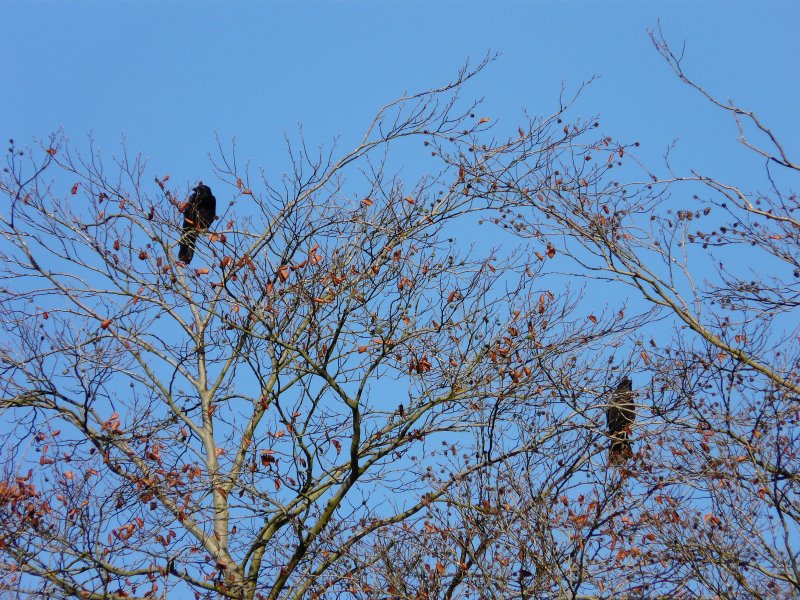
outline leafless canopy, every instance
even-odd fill
[[[715,596],[784,597],[798,592],[797,394],[798,205],[795,195],[782,191],[772,169],[799,169],[755,114],[716,99],[690,80],[662,37],[653,41],[675,73],[737,119],[744,144],[767,161],[768,191],[752,193],[696,173],[662,178],[627,164],[634,147],[603,134],[596,120],[572,117],[572,99],[563,94],[551,115],[527,117],[509,132],[461,94],[488,59],[439,89],[406,96],[381,108],[353,150],[310,150],[303,139],[286,143],[291,168],[283,176],[257,175],[221,145],[213,160],[217,220],[201,223],[191,267],[177,257],[188,187],[124,151],[110,162],[92,146],[78,152],[59,133],[34,150],[10,147],[0,189],[10,201],[0,220],[0,404],[6,423],[0,489],[0,590],[27,597],[128,598],[369,598]],[[614,462],[606,429],[625,438],[626,460]],[[694,189],[696,198],[676,209],[674,189]],[[697,259],[716,265],[713,278],[693,272]],[[750,140],[747,126],[766,136],[765,146]],[[396,167],[402,163],[420,165],[420,175]],[[759,265],[758,275],[746,272],[747,260]]]

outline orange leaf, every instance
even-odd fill
[[[363,198],[365,199],[361,200],[361,204],[365,206],[369,206],[373,205],[373,201],[369,198]]]
[[[319,264],[322,260],[322,256],[316,253],[319,248],[319,244],[317,244],[309,250],[308,259],[312,266]]]
[[[71,190],[71,194],[73,195],[76,195],[80,184],[76,183],[72,186]]]
[[[56,154],[57,152],[57,150],[53,148],[48,148],[47,151],[47,153],[51,155],[51,156]]]
[[[481,124],[486,123],[490,121],[490,118],[486,117],[482,118],[478,121],[478,124]]]
[[[102,321],[100,325],[102,329],[107,329],[110,325],[112,323],[112,319],[106,319]]]
[[[414,205],[415,204],[415,200],[410,196],[407,196],[404,200],[410,204]]]
[[[195,270],[195,275],[200,276],[205,275],[209,273],[209,269],[205,267],[198,269]]]
[[[588,317],[588,318],[592,323],[596,324],[598,321],[598,320],[595,316],[590,314]]]
[[[289,277],[290,273],[290,269],[287,264],[278,269],[277,274],[278,278],[281,282],[285,282]]]
[[[243,183],[241,179],[239,178],[237,178],[237,188],[241,190],[243,187]]]
[[[307,259],[296,265],[293,265],[291,268],[292,271],[296,271],[301,269],[305,267],[308,263],[308,259]]]
[[[552,259],[555,256],[556,252],[555,248],[551,245],[548,244],[547,251],[547,256]]]

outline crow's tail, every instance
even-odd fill
[[[193,257],[198,236],[198,231],[193,227],[184,229],[184,230],[179,242],[180,246],[178,256],[179,260],[188,265],[191,261]]]
[[[609,462],[613,464],[623,463],[633,456],[631,444],[631,440],[626,438],[616,438],[611,441],[609,449]]]

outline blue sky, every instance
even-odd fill
[[[502,55],[466,88],[466,97],[486,98],[482,113],[504,131],[517,131],[523,111],[550,114],[556,109],[562,81],[572,90],[594,75],[600,77],[584,94],[573,114],[600,115],[601,131],[623,141],[641,140],[640,154],[653,166],[669,144],[680,138],[674,161],[678,169],[696,168],[743,185],[763,185],[763,170],[746,171],[755,165],[735,143],[736,131],[731,120],[678,81],[650,45],[645,31],[660,24],[675,48],[686,42],[686,71],[714,93],[754,110],[782,137],[789,152],[800,153],[800,120],[797,115],[800,2],[521,2],[352,2],[0,2],[0,52],[4,65],[0,86],[0,139],[14,138],[23,146],[62,127],[74,146],[84,147],[90,131],[107,158],[116,152],[123,133],[130,152],[146,155],[155,174],[170,174],[173,184],[187,186],[201,179],[214,185],[208,153],[215,150],[215,131],[223,141],[236,137],[240,154],[275,180],[287,166],[283,133],[294,139],[300,123],[310,147],[341,136],[341,146],[350,147],[380,107],[407,91],[421,91],[448,82],[467,58],[476,63],[488,50]]]
[[[751,2],[372,2],[301,3],[123,2],[3,2],[0,41],[5,66],[0,97],[0,135],[26,143],[61,127],[79,148],[91,130],[105,153],[115,151],[124,132],[130,151],[144,153],[155,171],[187,183],[210,176],[207,152],[213,150],[215,130],[224,141],[236,136],[241,156],[275,176],[286,167],[282,133],[294,137],[300,122],[312,147],[339,134],[345,147],[380,106],[407,90],[415,91],[446,82],[467,57],[477,61],[489,49],[503,54],[466,92],[486,99],[485,110],[502,127],[515,131],[523,107],[536,114],[553,110],[562,81],[572,88],[594,75],[601,76],[578,104],[578,114],[601,114],[602,131],[620,139],[643,141],[642,152],[656,159],[674,138],[681,138],[677,159],[725,174],[735,160],[734,125],[676,80],[651,46],[644,31],[660,22],[675,45],[687,42],[687,70],[711,90],[755,109],[789,142],[800,138],[800,122],[796,117],[799,7],[797,3]]]
[[[217,189],[218,200],[225,202],[225,188],[216,188],[208,153],[215,153],[215,131],[224,144],[236,137],[239,156],[274,183],[289,166],[283,134],[297,142],[299,124],[310,148],[339,137],[343,151],[351,148],[378,109],[404,92],[420,91],[449,82],[466,59],[476,62],[490,50],[502,56],[466,87],[465,100],[486,98],[480,114],[491,118],[500,136],[516,132],[524,108],[533,114],[552,114],[563,82],[571,91],[593,76],[599,77],[584,93],[571,115],[600,116],[601,132],[623,142],[641,141],[637,153],[648,166],[664,176],[662,155],[675,138],[680,140],[671,161],[685,175],[691,167],[754,192],[765,185],[763,163],[737,144],[734,122],[678,80],[652,47],[645,31],[659,24],[676,50],[685,43],[685,70],[712,92],[756,111],[796,156],[800,151],[800,120],[797,115],[800,3],[796,2],[365,2],[0,2],[0,50],[7,61],[0,89],[0,139],[13,137],[23,146],[62,127],[74,148],[85,149],[90,131],[108,164],[124,134],[129,153],[147,156],[151,170],[145,180],[156,190],[151,176],[171,174],[170,185],[187,190],[200,179]],[[465,226],[458,242],[501,243],[485,235],[490,229]],[[427,167],[427,151],[402,155],[409,175]],[[674,201],[681,203],[689,198],[683,190]],[[63,195],[68,194],[72,180],[63,182]],[[604,297],[624,300],[605,288]]]
[[[344,151],[352,147],[379,108],[402,94],[436,87],[450,81],[466,59],[476,62],[490,50],[502,55],[466,87],[465,100],[486,98],[480,113],[495,122],[499,136],[516,132],[524,108],[533,114],[552,114],[563,82],[571,91],[593,76],[599,77],[585,92],[570,115],[600,116],[601,132],[623,142],[641,141],[637,152],[645,164],[664,176],[662,155],[675,138],[680,140],[671,160],[679,174],[693,168],[753,192],[765,186],[763,163],[737,144],[734,121],[679,81],[649,43],[646,30],[660,25],[676,50],[685,43],[685,70],[712,93],[754,110],[782,139],[791,155],[800,153],[800,120],[797,115],[800,3],[758,2],[265,2],[120,2],[0,2],[0,49],[7,60],[0,91],[0,139],[13,137],[23,146],[62,127],[74,147],[85,150],[90,131],[108,164],[124,134],[129,153],[147,156],[151,170],[145,180],[155,189],[152,176],[171,174],[170,185],[187,190],[200,179],[210,184],[224,204],[226,192],[216,186],[208,153],[215,153],[215,131],[224,144],[236,137],[239,161],[248,160],[274,183],[289,166],[283,135],[296,142],[300,123],[310,148],[339,137]],[[502,243],[468,224],[458,235],[461,245]],[[426,169],[427,151],[402,155],[407,175]],[[628,288],[612,291],[605,286],[602,297],[624,302]],[[678,204],[691,200],[682,188],[675,199]],[[66,196],[73,181],[61,182]],[[696,264],[701,280],[706,267]]]

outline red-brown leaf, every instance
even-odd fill
[[[309,263],[313,266],[319,264],[322,260],[322,256],[316,253],[319,249],[319,244],[315,244],[309,252],[308,257]]]
[[[427,357],[423,357],[423,358],[419,360],[416,364],[416,371],[421,374],[430,371],[432,366],[431,363]]]
[[[288,265],[284,265],[278,269],[277,274],[278,278],[281,282],[285,282],[289,277],[290,273],[290,269]]]

